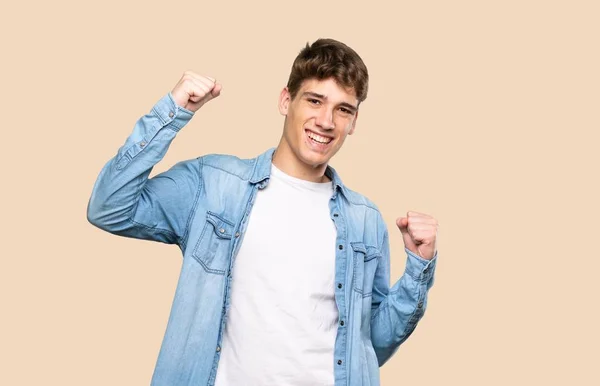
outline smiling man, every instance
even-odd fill
[[[396,220],[406,250],[406,272],[390,286],[389,230],[374,202],[347,187],[329,163],[355,129],[360,105],[367,97],[368,71],[358,54],[344,43],[331,39],[320,39],[302,49],[293,64],[288,82],[279,95],[279,112],[285,117],[280,144],[249,160],[230,155],[210,154],[176,164],[165,172],[148,179],[151,169],[162,159],[174,137],[204,104],[220,95],[221,85],[212,78],[187,71],[170,93],[161,98],[148,114],[140,118],[122,147],[100,172],[88,205],[88,220],[99,228],[118,235],[179,245],[183,254],[183,264],[163,342],[152,379],[152,385],[337,385],[379,385],[379,369],[409,337],[424,314],[437,260],[436,239],[438,224],[431,216],[411,210]]]
[[[358,114],[358,99],[353,89],[347,90],[335,78],[319,79],[309,78],[304,81],[298,91],[290,86],[283,89],[280,96],[279,109],[282,115],[286,116],[282,137],[272,162],[288,173],[299,178],[313,181],[322,182],[328,178],[325,174],[328,161],[341,148],[347,135],[351,135],[354,131],[356,119]],[[366,93],[366,68],[364,78],[364,87]]]

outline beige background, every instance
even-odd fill
[[[376,2],[257,2],[139,1],[71,2],[61,1],[2,5],[0,10],[2,127],[2,236],[0,276],[0,385],[148,385],[169,314],[181,262],[180,251],[174,246],[116,237],[95,228],[86,222],[86,204],[97,174],[130,133],[136,121],[190,69],[219,79],[225,87],[220,98],[210,103],[182,130],[152,176],[179,161],[214,151],[250,157],[278,143],[283,121],[276,108],[278,93],[285,84],[293,58],[305,43],[324,36],[342,40],[358,51],[371,71],[370,94],[361,109],[356,131],[332,162],[349,186],[373,199],[380,207],[391,231],[393,280],[403,273],[405,256],[394,220],[411,209],[431,214],[440,221],[439,264],[426,315],[414,333],[382,371],[382,385],[599,385],[598,294],[598,172],[600,6],[594,1],[452,1],[402,2],[394,6]]]

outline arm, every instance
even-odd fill
[[[90,223],[108,232],[123,236],[157,241],[182,245],[185,239],[188,221],[196,200],[201,181],[201,160],[197,159],[180,162],[167,171],[148,180],[149,175],[154,166],[163,158],[179,130],[186,125],[200,106],[220,94],[220,87],[213,83],[203,88],[197,86],[193,73],[186,73],[172,91],[159,100],[149,113],[139,119],[130,135],[114,157],[107,162],[99,174],[92,191],[87,210],[87,217]]]
[[[381,260],[376,271],[373,286],[373,293],[371,325],[371,338],[380,367],[389,360],[403,342],[411,335],[419,321],[423,316],[427,306],[428,291],[433,285],[435,268],[437,261],[437,253],[429,260],[422,258],[405,247],[407,257],[405,271],[399,280],[390,289],[390,264],[389,235],[384,223],[382,230],[385,229],[381,246]]]

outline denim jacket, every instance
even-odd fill
[[[152,379],[152,385],[170,386],[213,385],[220,356],[220,347],[229,306],[232,264],[243,240],[249,217],[257,192],[268,184],[274,147],[253,159],[242,159],[229,155],[211,154],[180,162],[168,170],[148,179],[153,167],[163,158],[175,136],[193,116],[192,112],[177,105],[169,92],[160,99],[150,112],[139,119],[130,135],[114,157],[103,167],[95,183],[88,205],[87,219],[97,227],[116,235],[179,245],[184,257],[170,315]],[[389,234],[380,212],[370,200],[345,186],[334,169],[329,165],[325,173],[333,181],[334,189],[329,205],[330,216],[337,229],[335,267],[335,300],[340,314],[332,362],[336,386],[379,385],[379,369],[412,333],[426,310],[428,289],[432,286],[437,256],[427,261],[405,248],[407,256],[404,275],[390,288]],[[293,280],[294,272],[280,272]]]

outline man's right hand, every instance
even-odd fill
[[[191,71],[185,71],[182,77],[171,92],[172,97],[178,105],[187,109],[193,112],[195,112],[204,104],[220,95],[222,85],[216,82],[213,78],[199,75]]]

